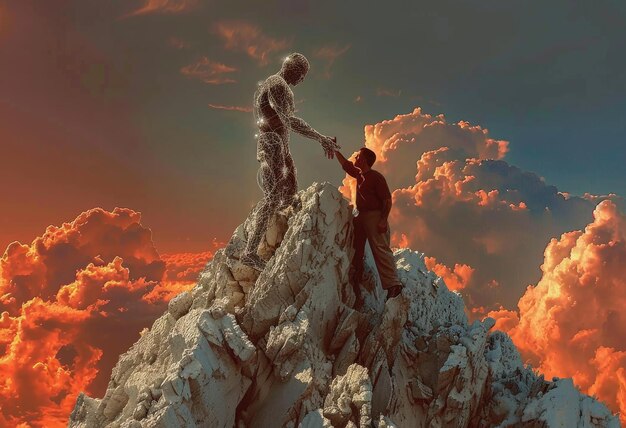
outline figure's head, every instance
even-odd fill
[[[355,161],[355,166],[361,170],[368,169],[372,167],[376,160],[376,154],[371,150],[363,146],[359,151],[356,156]]]
[[[309,69],[309,63],[305,56],[299,53],[292,53],[285,58],[282,65],[280,73],[281,73],[287,83],[294,86],[303,81]]]

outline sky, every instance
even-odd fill
[[[0,72],[0,137],[4,154],[0,160],[1,193],[0,246],[31,239],[49,224],[59,224],[92,207],[128,207],[143,213],[160,252],[201,251],[215,238],[225,240],[262,194],[256,185],[254,127],[251,113],[209,107],[216,106],[249,108],[256,83],[279,69],[282,56],[294,50],[307,55],[313,67],[306,81],[294,89],[299,114],[321,133],[336,136],[348,154],[363,144],[363,126],[412,111],[416,106],[433,115],[443,113],[451,121],[464,120],[488,128],[494,137],[511,141],[509,159],[513,164],[538,174],[562,190],[575,194],[626,193],[624,104],[626,84],[621,28],[626,12],[621,2],[498,2],[492,1],[392,2],[372,8],[357,2],[268,1],[259,6],[245,2],[198,2],[189,0],[24,2],[0,2],[0,43],[4,60]],[[338,182],[342,177],[337,165],[324,159],[316,142],[295,136],[291,144],[302,186],[313,181]]]
[[[116,357],[133,343],[176,293],[193,286],[197,274],[260,199],[251,101],[258,82],[279,70],[283,57],[295,51],[305,54],[312,65],[305,81],[294,88],[297,114],[324,135],[336,136],[346,157],[365,144],[378,155],[374,168],[384,173],[394,197],[390,221],[393,245],[425,252],[427,265],[463,296],[470,318],[494,317],[522,351],[524,359],[551,376],[571,376],[581,388],[626,413],[626,345],[623,331],[626,288],[626,167],[626,123],[625,4],[618,1],[575,2],[499,1],[386,2],[375,7],[360,2],[290,1],[112,0],[0,1],[0,316],[0,398],[10,399],[0,412],[0,424],[63,425],[79,391],[102,397]],[[301,190],[314,181],[331,181],[350,199],[354,186],[335,161],[326,159],[318,143],[293,134],[291,144]],[[121,325],[125,326],[123,337],[94,335]],[[42,349],[28,345],[43,339],[49,344]]]

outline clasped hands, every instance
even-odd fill
[[[335,151],[341,149],[340,145],[336,142],[336,137],[332,137],[324,136],[320,141],[326,157],[329,159],[334,159]]]

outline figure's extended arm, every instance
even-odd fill
[[[334,153],[337,158],[338,161],[346,173],[355,178],[358,177],[358,176],[360,172],[351,161],[347,160],[338,150],[335,150]]]
[[[293,94],[285,82],[277,83],[270,88],[270,96],[271,106],[277,113],[283,122],[291,129],[295,132],[303,136],[317,141],[321,143],[328,157],[333,157],[335,149],[339,149],[340,147],[333,138],[323,135],[318,132],[302,119],[294,115],[294,108]]]
[[[295,108],[292,91],[282,79],[273,79],[269,92],[270,105],[276,112],[283,122],[294,131],[308,138],[321,142],[325,136],[315,130],[302,119],[295,116],[294,113]]]
[[[302,119],[293,115],[289,117],[289,125],[292,130],[305,137],[319,141],[321,143],[325,137],[314,129]]]

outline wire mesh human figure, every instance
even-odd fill
[[[265,268],[265,262],[258,256],[257,252],[261,239],[267,228],[269,220],[274,213],[286,207],[294,204],[297,191],[296,169],[289,148],[290,129],[305,137],[318,141],[322,146],[326,156],[332,160],[335,151],[340,148],[335,139],[321,134],[314,129],[302,119],[295,116],[294,96],[289,85],[295,86],[303,81],[309,69],[309,62],[303,54],[293,53],[286,57],[279,72],[270,76],[264,81],[260,83],[254,95],[253,110],[259,133],[255,135],[257,142],[257,159],[260,163],[259,174],[259,182],[264,194],[263,198],[257,206],[253,227],[248,239],[244,253],[240,259],[242,263],[259,270]]]

